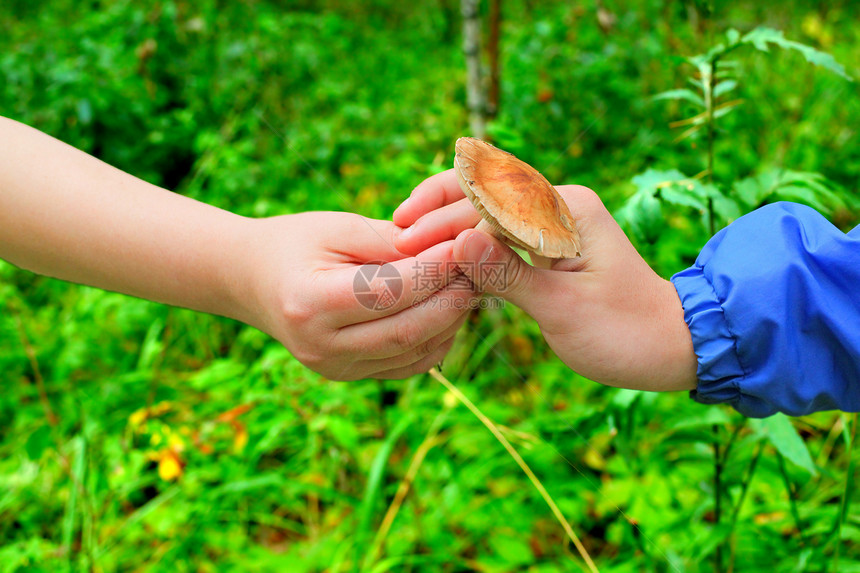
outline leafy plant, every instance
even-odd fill
[[[693,176],[688,176],[676,170],[661,171],[650,169],[632,179],[637,190],[617,212],[618,219],[627,225],[636,237],[647,242],[655,242],[664,227],[663,205],[689,209],[703,216],[701,227],[710,235],[742,214],[769,202],[780,200],[791,200],[805,203],[827,214],[855,203],[854,199],[821,174],[763,166],[758,173],[734,182],[716,182],[714,144],[718,134],[718,122],[743,104],[744,100],[733,96],[739,87],[741,76],[739,62],[725,59],[734,52],[747,46],[768,53],[771,46],[798,52],[809,62],[836,74],[849,81],[853,81],[842,66],[831,55],[794,41],[787,40],[781,31],[761,26],[744,35],[732,28],[725,35],[725,41],[713,47],[706,53],[688,58],[687,62],[696,70],[686,81],[690,86],[660,93],[653,99],[685,102],[697,112],[688,118],[672,122],[670,126],[685,128],[675,141],[692,138],[705,140],[704,170]]]

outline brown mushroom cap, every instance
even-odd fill
[[[534,168],[512,155],[478,139],[466,137],[457,139],[454,166],[461,188],[488,224],[493,233],[516,246],[548,258],[572,258],[580,255],[580,239],[573,217],[564,201],[550,183]]]

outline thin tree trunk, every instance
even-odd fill
[[[461,7],[463,18],[463,48],[467,69],[467,92],[471,131],[473,136],[480,139],[484,139],[486,135],[486,101],[482,82],[481,65],[480,34],[479,0],[461,0]]]
[[[489,11],[489,24],[488,47],[489,62],[490,72],[487,108],[487,113],[488,117],[493,118],[498,114],[500,99],[500,36],[502,17],[502,0],[490,0]]]

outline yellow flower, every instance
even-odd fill
[[[158,466],[158,473],[160,478],[165,481],[173,481],[182,475],[183,470],[181,462],[177,454],[173,450],[168,449],[162,450]]]

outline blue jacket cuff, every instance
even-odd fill
[[[732,332],[717,294],[701,266],[695,265],[673,276],[671,280],[680,298],[684,311],[685,321],[690,330],[697,359],[697,389],[690,391],[690,397],[699,403],[708,404],[727,403],[746,416],[763,417],[776,413],[774,407],[753,396],[743,394],[743,382],[747,374],[738,357],[736,337]]]

